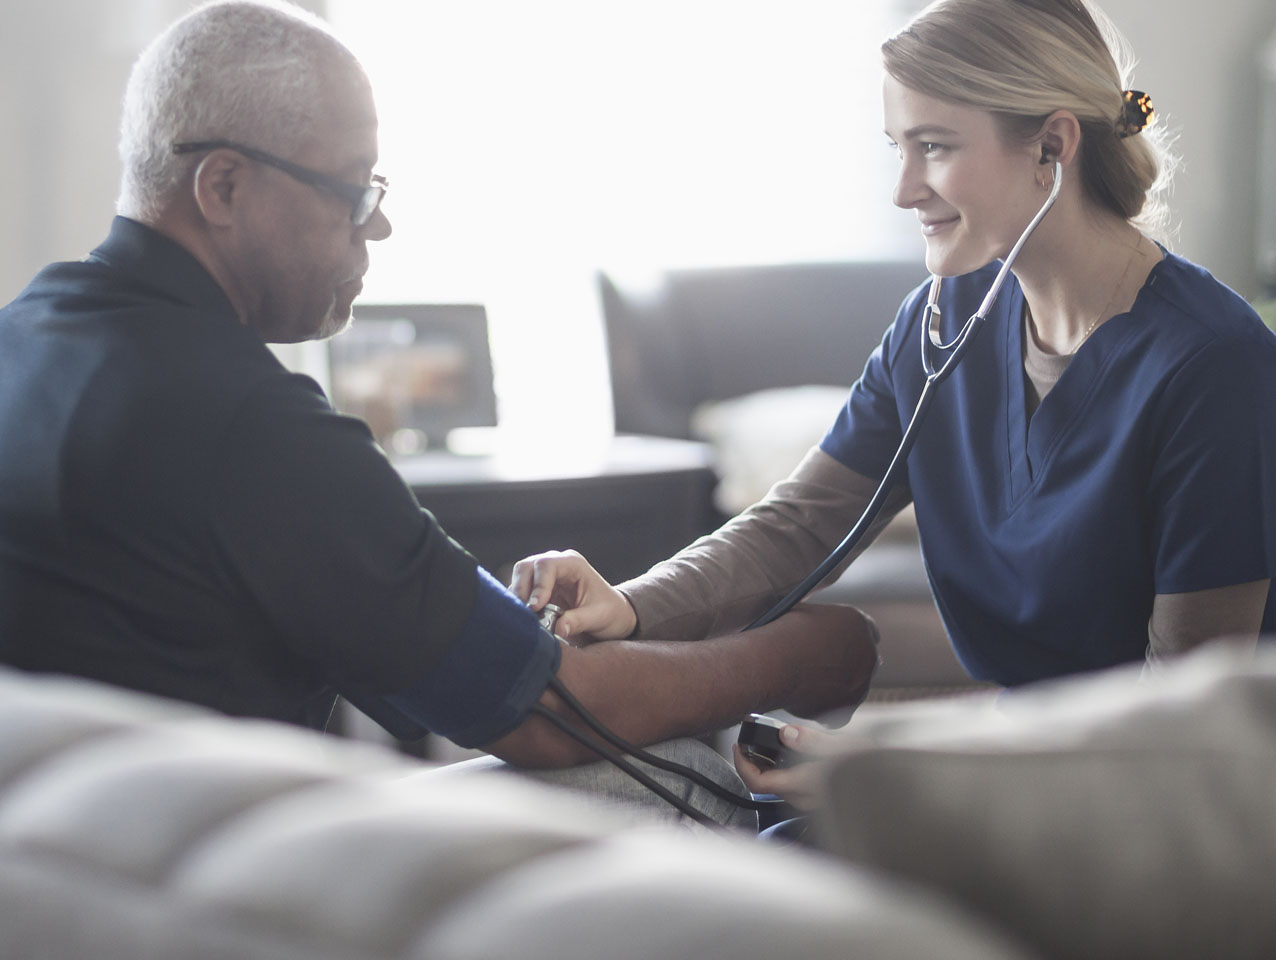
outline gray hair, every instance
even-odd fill
[[[119,148],[123,171],[117,212],[148,223],[160,215],[197,159],[173,154],[173,144],[184,141],[226,139],[285,154],[300,145],[319,111],[324,76],[343,61],[362,73],[354,57],[316,16],[282,0],[216,0],[179,19],[144,50],[134,65],[125,91]]]

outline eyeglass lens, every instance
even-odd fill
[[[352,217],[352,222],[357,226],[364,226],[371,218],[379,206],[386,191],[385,185],[381,183],[375,183],[363,191],[362,195],[356,203]]]

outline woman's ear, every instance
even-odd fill
[[[192,186],[195,203],[203,218],[212,225],[226,226],[230,223],[234,204],[239,198],[245,166],[240,155],[228,150],[214,150],[202,159],[195,169]]]
[[[1043,124],[1040,133],[1034,140],[1040,150],[1039,163],[1050,164],[1057,160],[1067,166],[1075,156],[1080,146],[1081,132],[1080,123],[1075,114],[1067,110],[1057,110],[1049,116]]]

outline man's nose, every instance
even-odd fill
[[[377,241],[384,240],[392,234],[392,226],[390,220],[379,205],[369,220],[360,230],[363,239]]]

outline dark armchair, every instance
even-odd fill
[[[724,488],[751,490],[756,496],[719,504],[725,515],[740,509],[786,473],[812,443],[817,442],[905,297],[928,277],[921,262],[848,262],[672,270],[639,285],[602,272],[598,278],[606,330],[617,432],[708,440],[715,446]],[[854,603],[874,616],[883,632],[883,664],[874,685],[880,694],[888,690],[962,686],[972,682],[953,656],[931,597],[910,512],[889,527],[839,581],[819,594],[825,600]],[[809,389],[811,385],[826,385],[834,406],[817,410],[805,425],[789,414],[777,419],[796,434],[789,448],[777,448],[776,431],[756,414],[768,404],[790,403],[790,389]],[[740,439],[765,441],[772,446],[753,458],[776,471],[765,483],[731,483],[725,472],[740,461]],[[743,429],[708,436],[696,432],[712,407],[719,416],[729,408]],[[760,395],[748,408],[732,402]]]

